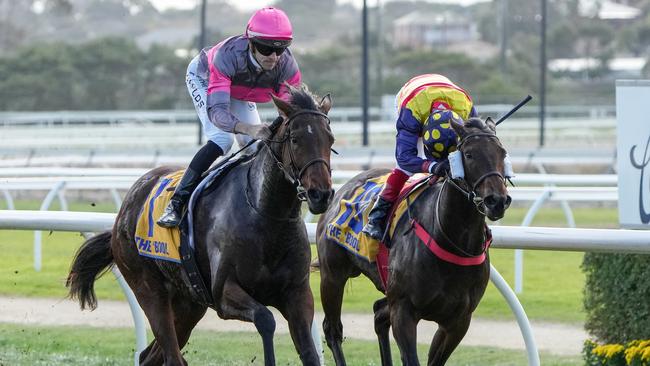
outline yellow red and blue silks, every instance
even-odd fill
[[[400,168],[413,173],[422,172],[429,166],[425,161],[439,161],[455,148],[455,132],[448,126],[451,119],[458,121],[477,116],[471,97],[468,93],[445,77],[437,74],[424,74],[411,79],[401,88],[397,95],[398,117],[396,124],[397,131],[396,152],[396,159]],[[418,156],[418,149],[417,144],[421,137],[427,148],[425,150],[426,160]]]
[[[466,91],[456,85],[447,78],[438,74],[424,74],[415,77],[408,81],[399,91],[397,97],[397,101],[398,109],[408,109],[411,113],[412,117],[416,119],[420,124],[424,124],[431,113],[433,109],[443,109],[452,110],[459,114],[461,118],[465,119],[469,118],[472,113],[473,103],[472,99]]]
[[[179,252],[180,240],[180,231],[178,227],[174,228],[163,228],[156,224],[156,220],[161,216],[171,197],[177,184],[182,177],[184,170],[180,170],[169,175],[162,177],[152,190],[146,200],[142,208],[136,227],[135,243],[140,255],[148,257],[181,263]]]
[[[385,184],[388,174],[365,181],[363,185],[355,189],[351,197],[340,201],[339,211],[333,220],[327,223],[324,234],[325,236],[352,253],[370,262],[375,262],[379,246],[379,241],[360,233],[368,219],[368,215],[377,196]],[[403,199],[398,204],[391,219],[389,233],[391,237],[398,221],[407,212],[407,202]],[[411,183],[419,181],[427,175],[419,174],[410,178],[400,196],[413,187]],[[424,189],[418,189],[409,195],[412,202]]]

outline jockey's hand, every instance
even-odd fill
[[[245,134],[256,140],[265,140],[269,139],[272,135],[272,133],[268,126],[263,124],[255,125],[247,124],[242,122],[238,122],[235,126],[234,130],[236,133],[240,133]]]
[[[272,137],[272,132],[268,126],[264,124],[259,124],[261,125],[254,125],[253,131],[251,135],[248,135],[257,140],[267,140]]]
[[[433,163],[431,169],[430,167],[430,172],[435,175],[439,177],[446,176],[450,173],[450,167],[449,162],[447,158],[446,158],[434,164]]]

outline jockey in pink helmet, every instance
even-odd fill
[[[256,11],[249,20],[244,34],[228,38],[214,46],[203,49],[189,64],[186,76],[186,83],[203,128],[203,132],[208,141],[194,156],[163,214],[158,221],[159,225],[165,227],[178,226],[184,209],[192,193],[200,181],[202,175],[218,157],[229,151],[236,137],[240,146],[254,139],[268,139],[272,133],[267,126],[261,123],[256,106],[257,102],[271,102],[271,95],[287,100],[290,94],[287,85],[298,86],[301,81],[301,75],[296,61],[288,48],[293,38],[291,22],[283,11],[275,8],[268,7]]]
[[[282,10],[270,7],[259,10],[252,15],[247,24],[245,35],[249,40],[256,54],[257,61],[266,69],[273,68],[277,60],[288,46],[290,45],[293,38],[291,24],[287,16]]]
[[[272,47],[288,47],[293,39],[292,30],[292,26],[286,14],[281,10],[271,7],[267,7],[259,10],[252,15],[248,22],[245,34],[247,38],[257,43],[266,45]]]

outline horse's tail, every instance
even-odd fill
[[[69,298],[74,299],[78,299],[82,310],[87,307],[93,310],[97,307],[97,301],[94,289],[94,281],[107,272],[113,262],[113,257],[110,246],[111,232],[108,231],[97,235],[85,241],[78,250],[72,263],[69,274],[66,281],[66,287],[69,288]]]

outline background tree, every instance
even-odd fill
[[[599,63],[597,67],[593,70],[589,69],[586,70],[586,77],[589,78],[606,72],[608,61],[613,57],[613,52],[611,45],[614,38],[614,29],[606,23],[583,20],[578,28],[576,44],[577,51],[583,58],[588,59],[593,58],[597,59]]]
[[[56,109],[66,106],[74,110],[77,106],[73,101],[73,95],[75,87],[75,69],[71,47],[63,44],[46,46],[38,46],[23,50],[14,57],[0,59],[0,70],[5,77],[0,84],[0,103],[2,109],[25,110],[41,110]]]

